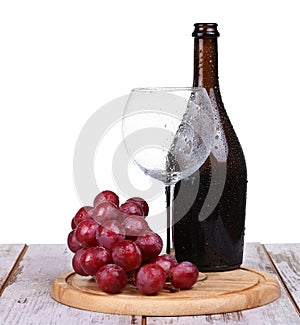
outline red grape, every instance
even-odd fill
[[[100,204],[93,210],[92,217],[97,223],[102,224],[106,221],[111,220],[121,220],[121,222],[124,218],[123,213],[119,211],[119,209],[115,207],[112,203],[108,202],[104,202]]]
[[[136,236],[136,237],[144,234],[149,228],[148,224],[143,217],[136,215],[130,215],[124,220],[122,224],[125,228],[125,232],[126,236]]]
[[[160,256],[158,256],[152,260],[152,262],[158,265],[164,270],[166,275],[168,275],[171,268],[176,265],[178,264],[176,258],[173,256],[168,254],[164,254]]]
[[[162,238],[151,230],[145,218],[148,214],[149,207],[146,201],[138,196],[130,198],[119,207],[119,197],[114,192],[106,190],[98,194],[94,200],[94,207],[84,206],[79,209],[71,221],[72,231],[68,234],[67,243],[70,250],[75,253],[72,259],[72,266],[76,273],[85,276],[89,275],[94,278],[99,288],[107,293],[119,293],[126,285],[128,276],[142,294],[153,295],[157,293],[163,288],[167,281],[171,282],[169,286],[175,290],[191,288],[197,281],[199,272],[197,267],[189,262],[183,262],[178,264],[175,257],[169,254],[159,255],[163,247]]]
[[[101,192],[95,197],[94,202],[94,207],[95,207],[100,204],[107,201],[113,204],[117,207],[119,206],[119,197],[114,192],[107,190]]]
[[[103,227],[100,226],[96,232],[96,238],[98,242],[99,246],[101,246],[105,247],[109,249],[112,249],[112,245],[117,242],[121,241],[125,239],[125,231],[124,226],[123,226],[116,220],[110,220],[105,222],[102,226]]]
[[[172,285],[176,288],[183,289],[189,289],[197,282],[199,271],[197,267],[197,266],[190,262],[186,261],[178,264],[172,267],[169,272],[170,281]]]
[[[99,268],[104,265],[112,262],[112,258],[111,253],[107,248],[101,247],[97,246],[99,247],[92,247],[87,249],[81,256],[81,265],[83,270],[88,274],[92,276],[95,275]]]
[[[164,286],[166,280],[166,276],[164,271],[161,267],[156,264],[152,263],[150,263],[142,266],[138,271],[136,275],[136,286],[141,293],[145,295],[151,295],[155,294],[161,290]]]
[[[84,253],[85,253],[85,249],[81,248],[83,249],[78,250],[74,255],[72,259],[72,264],[74,271],[78,274],[83,276],[87,276],[88,275],[83,269],[81,263],[81,258]]]
[[[95,279],[98,286],[101,290],[107,293],[114,294],[114,293],[118,293],[126,286],[127,280],[127,275],[123,268],[115,264],[107,264],[99,268],[96,274]]]
[[[119,209],[123,212],[130,215],[135,215],[144,216],[143,211],[139,204],[136,203],[132,201],[127,201],[121,205]]]
[[[83,248],[87,248],[95,246],[99,245],[98,244],[96,237],[96,231],[99,226],[98,222],[97,224],[93,219],[87,219],[80,222],[75,231],[75,235],[77,240],[82,246]]]
[[[72,230],[69,234],[67,240],[67,244],[70,250],[75,253],[77,251],[81,248],[82,248],[81,244],[79,243],[77,239],[76,240],[75,230]]]
[[[137,204],[142,208],[143,214],[145,216],[147,216],[149,212],[149,207],[147,203],[143,198],[137,197],[133,197],[129,199],[125,202],[133,202]]]
[[[146,233],[138,237],[135,242],[141,250],[143,258],[143,261],[145,261],[155,257],[159,255],[163,247],[163,243],[162,239],[158,234],[151,231],[147,231]]]
[[[133,241],[129,240],[123,240],[125,241],[118,242],[113,245],[112,250],[112,254],[113,262],[118,265],[122,267],[126,272],[132,271],[136,269],[141,266],[142,260],[142,256],[141,252],[139,248]]]
[[[93,210],[93,207],[89,206],[84,206],[78,210],[76,214],[72,220],[71,225],[72,229],[75,229],[78,224],[82,221],[86,219],[90,218],[90,216]]]

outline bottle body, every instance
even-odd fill
[[[196,24],[194,33],[195,39],[194,66],[194,86],[205,87],[211,100],[214,109],[216,122],[216,131],[215,142],[210,155],[198,171],[189,177],[176,184],[174,206],[175,213],[174,236],[174,244],[176,257],[179,261],[188,260],[196,264],[201,271],[215,271],[236,269],[241,265],[243,257],[244,235],[246,200],[247,178],[246,162],[241,146],[225,110],[221,97],[218,80],[217,43],[218,32],[216,24]]]

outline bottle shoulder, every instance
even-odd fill
[[[226,110],[222,100],[221,95],[219,88],[215,89],[211,89],[209,92],[209,97],[210,97],[215,116],[216,130],[215,141],[214,146],[212,150],[214,156],[220,160],[233,161],[240,160],[241,162],[245,160],[244,154],[240,142],[232,124]]]

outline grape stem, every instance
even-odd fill
[[[164,287],[163,288],[170,291],[172,293],[179,292],[180,290],[181,289],[176,288],[170,283],[165,283]]]
[[[128,272],[127,275],[128,277],[127,282],[135,286],[136,286],[136,282],[135,278],[136,274],[136,271],[130,271],[132,272]]]

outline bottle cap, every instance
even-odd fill
[[[196,23],[194,24],[195,28],[194,31],[192,34],[193,37],[204,38],[206,38],[219,37],[220,35],[217,29],[218,24],[216,23]]]

